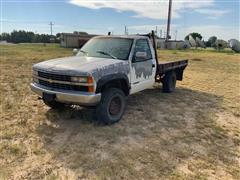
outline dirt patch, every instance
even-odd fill
[[[204,61],[202,59],[196,58],[194,58],[189,60],[193,61]]]
[[[1,46],[0,63],[1,72],[0,76],[1,86],[0,114],[1,122],[0,127],[1,133],[0,152],[0,179],[106,179],[107,176],[111,179],[239,179],[240,152],[239,119],[239,89],[237,85],[239,81],[239,55],[235,54],[231,56],[223,53],[186,51],[178,51],[174,54],[170,51],[161,51],[159,60],[185,59],[190,58],[204,61],[190,61],[184,76],[184,81],[178,83],[176,92],[172,94],[161,93],[161,86],[157,84],[154,88],[139,93],[129,97],[127,109],[122,120],[118,123],[111,126],[103,126],[98,124],[95,119],[94,110],[77,107],[66,108],[62,111],[52,110],[46,107],[28,87],[31,80],[31,65],[44,59],[71,55],[71,50],[60,48],[54,45],[41,46],[37,45],[18,45],[9,47]]]

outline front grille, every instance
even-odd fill
[[[71,76],[66,75],[62,75],[49,73],[38,71],[38,76],[44,78],[53,80],[64,81],[71,81]]]
[[[66,84],[52,83],[47,82],[49,81],[40,80],[39,78],[39,84],[44,86],[56,89],[68,90],[75,91],[81,91],[86,92],[88,91],[88,87],[87,86],[71,85]]]

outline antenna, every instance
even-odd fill
[[[54,25],[51,21],[50,23],[49,26],[50,24],[51,35],[52,37],[52,26]]]

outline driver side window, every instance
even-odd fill
[[[140,39],[136,41],[134,52],[132,62],[139,62],[148,60],[152,59],[151,49],[150,49],[148,41],[145,39]],[[144,53],[146,53],[146,57],[145,58],[139,57],[136,56],[137,52],[138,54],[139,52]]]

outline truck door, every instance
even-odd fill
[[[133,52],[131,63],[131,93],[133,93],[152,87],[155,81],[156,64],[156,60],[154,58],[154,54],[153,50],[150,46],[150,42],[149,39],[137,39],[135,42],[135,46]]]

